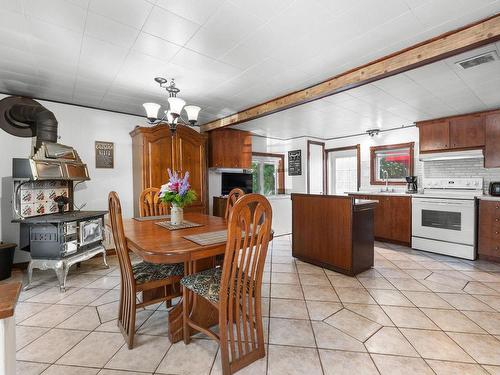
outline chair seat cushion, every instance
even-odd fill
[[[184,275],[184,266],[182,263],[168,264],[155,264],[147,262],[141,262],[132,266],[133,273],[137,284],[164,279],[171,277]]]
[[[214,303],[218,303],[219,299],[220,284],[221,280],[222,272],[222,268],[220,267],[205,270],[198,273],[193,274],[186,276],[181,279],[181,284],[188,289],[210,301]]]

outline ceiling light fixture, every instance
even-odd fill
[[[180,90],[181,89],[177,88],[173,77],[169,83],[167,78],[157,77],[153,79],[163,88],[167,91],[169,96],[167,100],[169,106],[169,110],[165,110],[163,115],[160,119],[158,115],[161,105],[154,103],[144,103],[143,106],[146,112],[146,118],[149,124],[152,125],[167,124],[173,135],[174,134],[179,123],[194,126],[197,122],[199,113],[201,109],[200,107],[192,105],[186,105],[186,103],[183,99],[176,97]],[[187,121],[182,118],[182,113],[183,109],[186,113],[187,117]]]
[[[365,132],[371,137],[378,136],[380,132],[380,129],[376,128],[372,129],[370,129]]]

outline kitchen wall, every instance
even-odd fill
[[[85,210],[107,210],[107,195],[109,191],[116,190],[121,198],[123,215],[130,218],[133,214],[132,173],[131,140],[129,133],[135,126],[143,123],[143,119],[137,116],[127,115],[69,105],[44,101],[38,101],[54,113],[59,123],[59,142],[74,147],[88,167],[91,180],[78,185],[75,190],[75,205],[80,206],[86,202]],[[12,158],[17,157],[24,158],[29,156],[32,144],[32,139],[15,137],[0,129],[0,147],[2,158],[0,165],[0,175],[2,182],[0,189],[0,196],[1,200],[0,211],[1,222],[0,229],[0,239],[6,242],[18,243],[18,224],[11,224],[11,188]],[[95,161],[94,144],[96,140],[114,142],[115,152],[115,165],[113,169],[95,169]],[[26,253],[17,251],[15,261],[20,262],[27,260]],[[0,99],[6,97],[0,93]]]

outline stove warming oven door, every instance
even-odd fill
[[[450,199],[414,197],[412,201],[412,247],[418,249],[451,256],[474,260],[475,256],[475,200]]]

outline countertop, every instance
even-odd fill
[[[73,211],[71,212],[66,212],[61,214],[57,213],[32,217],[27,218],[23,220],[14,220],[11,222],[16,222],[30,224],[57,223],[64,222],[75,221],[102,216],[108,213],[108,211]]]
[[[21,289],[21,282],[15,282],[11,283],[0,284],[0,319],[3,319],[11,317],[14,315],[15,308]]]
[[[500,201],[500,196],[482,195],[484,196],[479,196],[478,199],[488,201]]]
[[[377,190],[373,190],[375,191],[362,191],[346,192],[346,194],[351,195],[372,195],[391,196],[410,197],[416,194],[411,194],[399,191],[389,192],[381,192]]]

